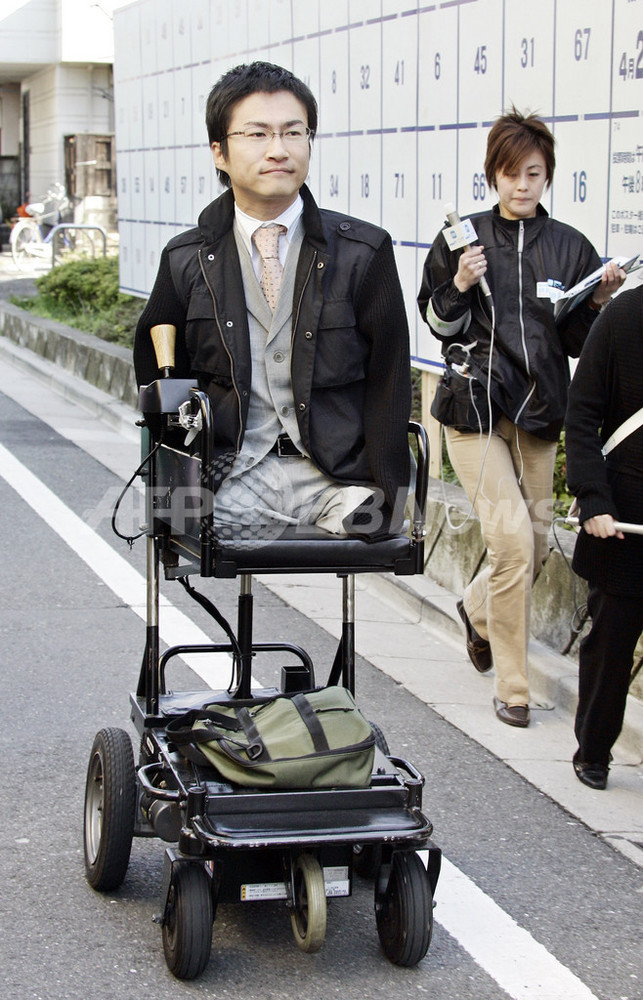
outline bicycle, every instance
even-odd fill
[[[95,245],[92,237],[84,228],[65,223],[65,229],[58,229],[71,208],[71,203],[66,194],[64,187],[60,182],[56,182],[47,192],[42,201],[30,203],[25,206],[27,216],[16,223],[11,231],[10,244],[14,263],[21,270],[28,270],[33,263],[51,257],[52,266],[61,258],[70,252],[95,256]],[[60,241],[60,249],[57,244],[57,237]]]

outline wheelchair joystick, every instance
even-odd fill
[[[160,324],[151,328],[150,333],[154,348],[157,362],[160,371],[163,378],[171,378],[175,365],[175,354],[176,326],[169,324]]]

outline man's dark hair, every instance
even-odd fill
[[[227,141],[225,137],[228,131],[233,109],[238,102],[251,94],[259,92],[268,93],[287,91],[294,95],[306,108],[307,116],[307,124],[313,136],[317,129],[318,114],[316,101],[310,89],[290,71],[278,65],[260,61],[256,61],[250,64],[242,64],[226,72],[212,88],[207,99],[205,120],[210,144],[220,142],[222,155],[227,158]],[[230,178],[225,171],[217,169],[218,178],[225,187],[230,187]]]

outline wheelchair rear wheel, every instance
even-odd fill
[[[122,883],[128,867],[134,831],[136,796],[136,783],[132,745],[128,733],[119,728],[104,728],[97,733],[91,752],[86,782],[84,816],[84,848],[86,877],[91,886],[99,892],[116,888]]]

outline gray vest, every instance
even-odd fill
[[[286,433],[303,453],[295,411],[291,380],[292,305],[297,264],[303,237],[303,225],[300,217],[291,238],[275,313],[271,311],[255,273],[249,252],[234,223],[234,233],[240,261],[248,318],[252,369],[252,381],[247,423],[242,447],[230,475],[237,476],[258,463],[271,449],[280,433]]]

